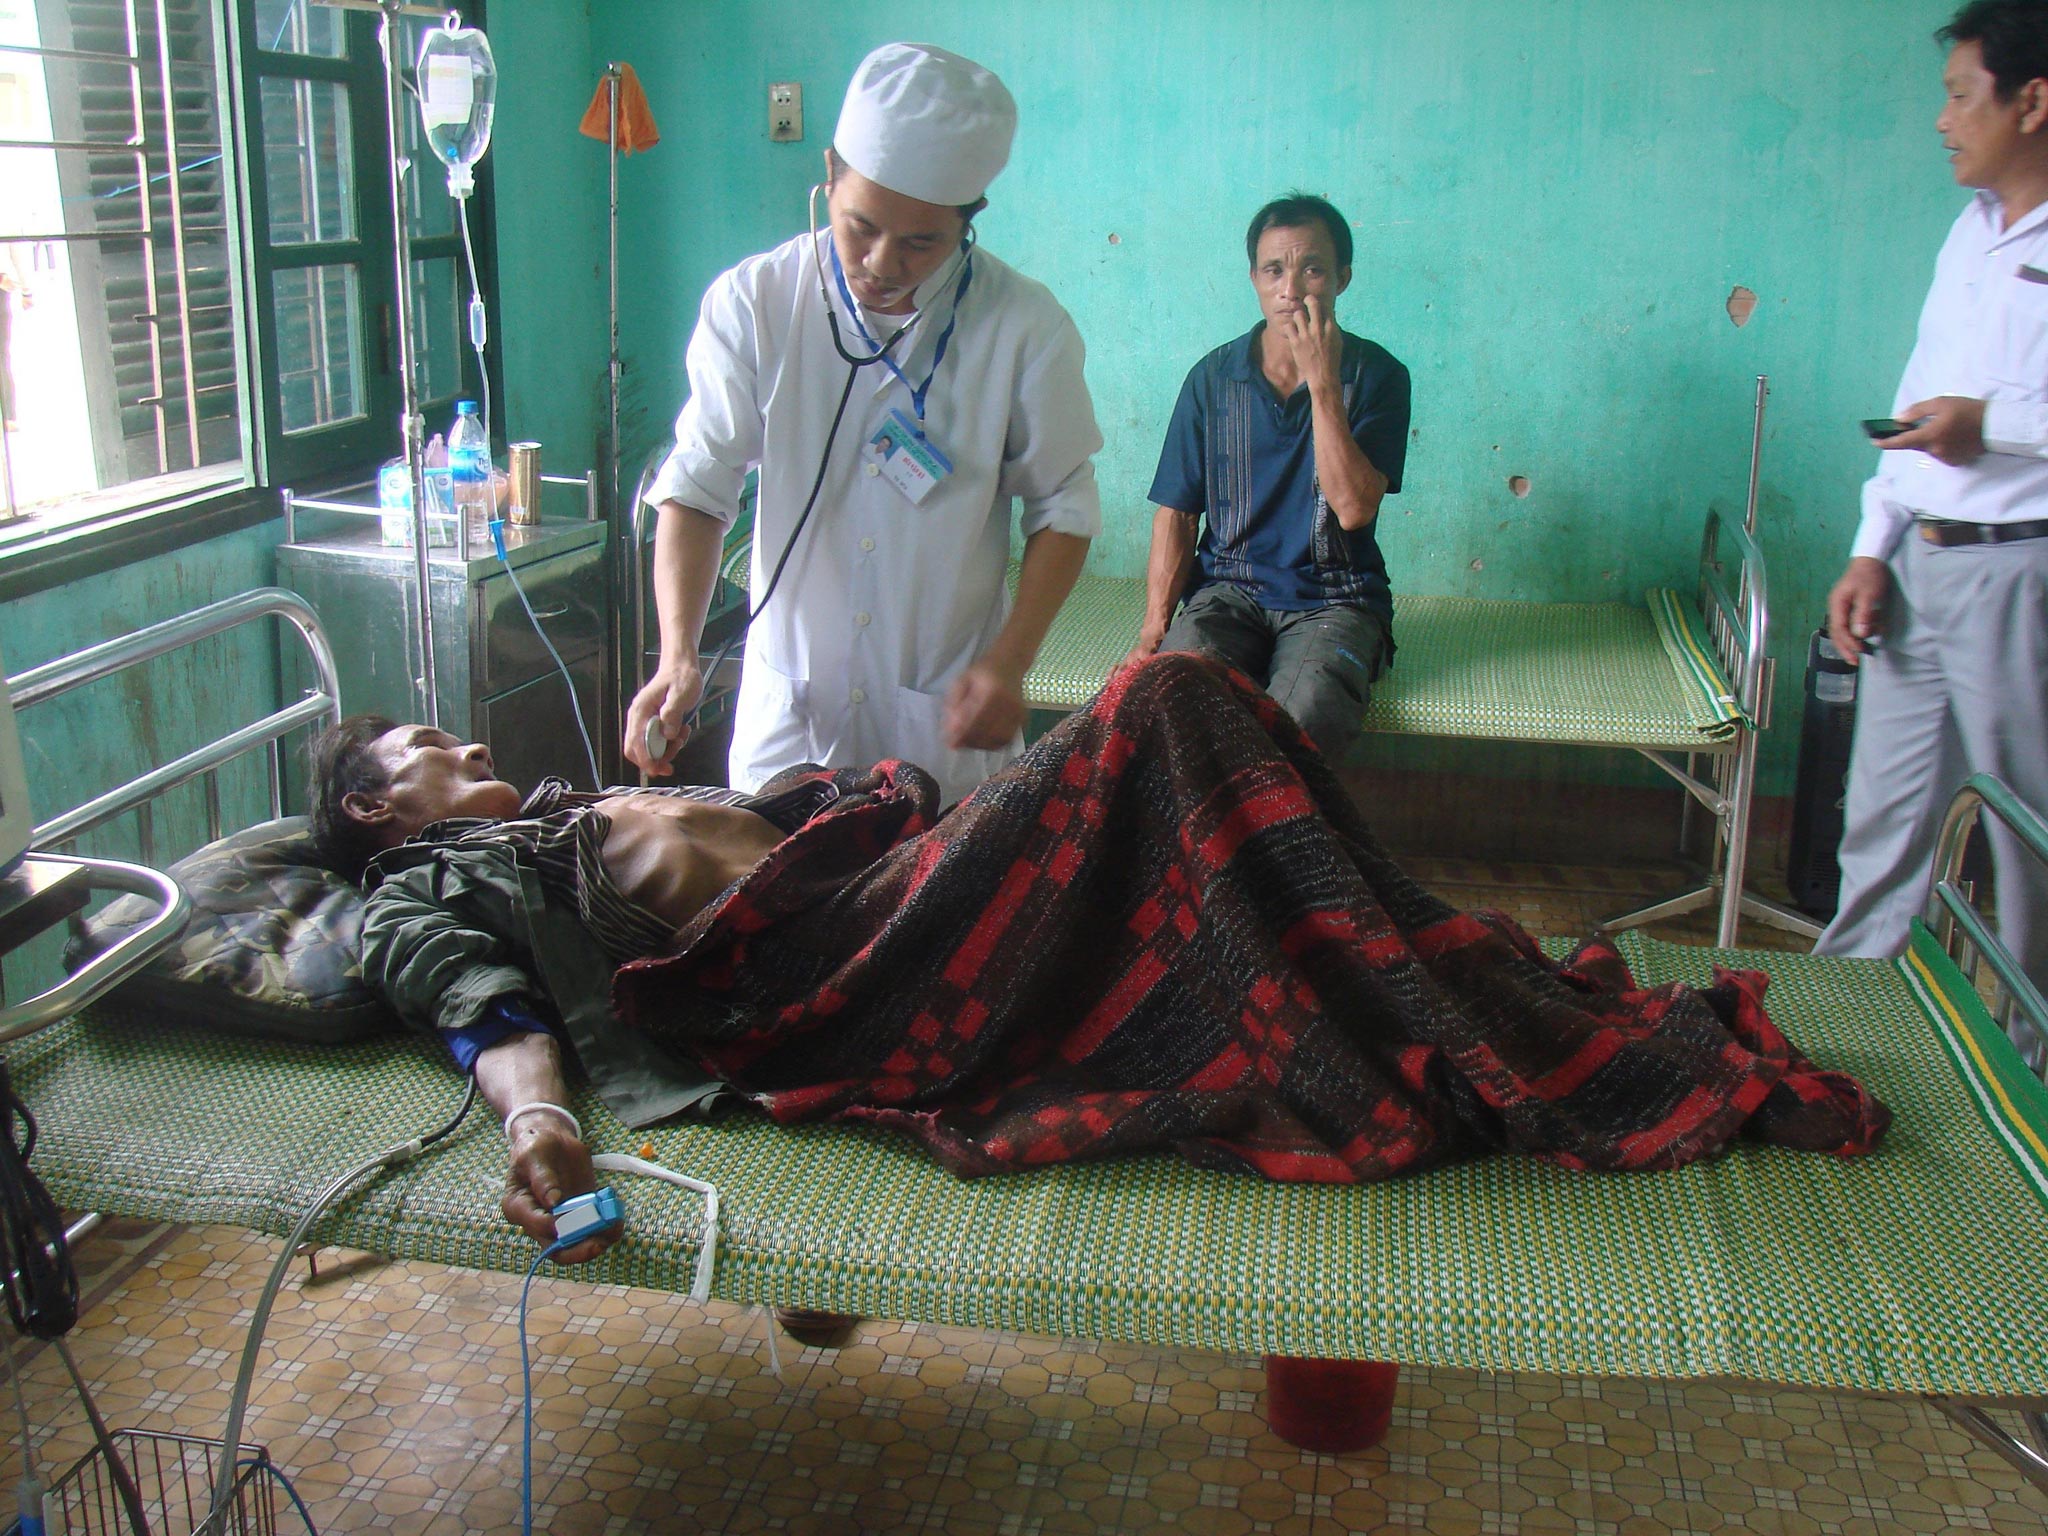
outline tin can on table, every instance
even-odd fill
[[[508,521],[515,526],[538,525],[541,520],[540,501],[541,483],[541,444],[536,441],[527,441],[508,444],[510,487]]]

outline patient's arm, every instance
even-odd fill
[[[564,1200],[597,1187],[590,1153],[562,1115],[531,1109],[508,1127],[510,1162],[501,1208],[507,1219],[543,1246],[555,1240],[551,1211]],[[565,1103],[568,1090],[558,1041],[550,1034],[518,1033],[480,1052],[475,1061],[478,1090],[501,1118],[519,1105]],[[615,1242],[622,1229],[614,1228],[562,1252],[556,1259],[565,1264],[582,1263],[598,1255]]]

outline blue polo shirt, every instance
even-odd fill
[[[1269,609],[1295,611],[1332,605],[1366,606],[1391,621],[1391,592],[1375,533],[1378,519],[1356,533],[1343,530],[1322,494],[1315,474],[1310,393],[1305,383],[1283,401],[1265,377],[1257,355],[1265,322],[1207,355],[1190,372],[1174,409],[1149,500],[1202,518],[1202,529],[1188,595],[1214,582],[1236,584]],[[1375,342],[1344,332],[1340,369],[1345,407],[1353,438],[1394,492],[1400,490],[1410,420],[1410,378],[1407,368]]]

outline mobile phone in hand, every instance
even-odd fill
[[[1917,424],[1899,420],[1895,418],[1875,418],[1862,421],[1861,426],[1866,435],[1874,441],[1883,441],[1911,430]]]

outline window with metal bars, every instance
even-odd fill
[[[243,458],[229,221],[213,25],[205,0],[8,0],[0,6],[0,62],[9,89],[0,162],[11,190],[0,219],[12,281],[4,324],[9,430],[0,464],[7,514],[53,507],[85,494],[169,475],[188,485],[195,470],[233,479]]]
[[[117,510],[215,485],[281,484],[369,466],[399,449],[392,220],[377,16],[288,0],[0,0],[0,227],[0,350],[10,422],[0,460],[5,515],[59,515],[83,503]],[[422,406],[433,424],[474,387],[460,319],[467,290],[454,205],[433,173],[407,178],[406,203]],[[488,304],[491,250],[486,182],[473,212]],[[423,21],[405,18],[402,56],[412,57]],[[419,134],[416,113],[403,113],[410,153]]]

